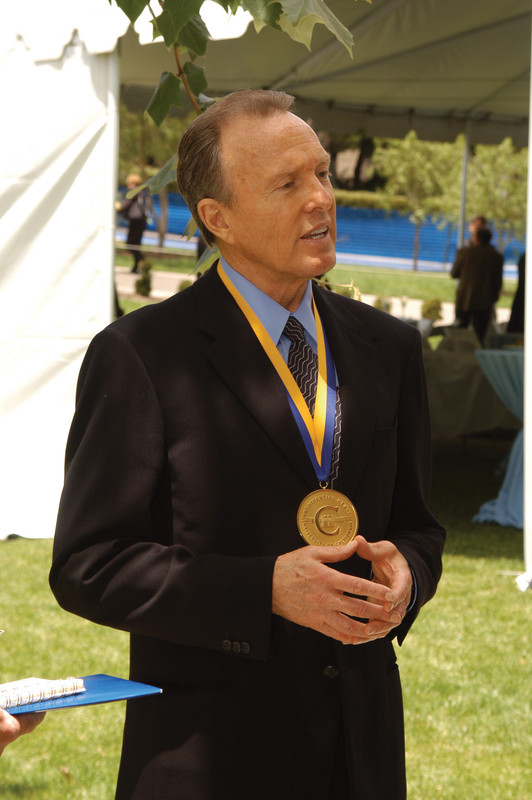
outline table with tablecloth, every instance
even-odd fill
[[[477,522],[495,522],[501,525],[523,529],[523,432],[522,427],[514,441],[510,453],[503,483],[497,498],[483,504],[473,519]],[[523,348],[508,348],[497,350],[477,350],[475,354],[483,372],[507,408],[522,421],[523,415],[524,353]]]
[[[517,418],[501,399],[488,380],[475,355],[479,348],[479,344],[474,332],[466,329],[450,328],[436,350],[432,350],[428,342],[424,339],[424,357],[433,439],[465,437],[499,429],[519,431],[522,421],[522,412]]]

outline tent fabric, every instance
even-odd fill
[[[90,55],[111,53],[115,50],[118,37],[123,36],[129,25],[128,19],[116,5],[112,5],[106,0],[55,0],[45,3],[40,0],[27,0],[23,3],[14,3],[10,5],[9,12],[2,15],[2,24],[0,28],[0,63],[6,60],[8,54],[22,43],[24,47],[31,55],[34,62],[49,61],[60,61],[64,50],[76,34]]]
[[[9,43],[4,36],[0,72],[4,109],[11,109],[10,121],[4,120],[0,172],[0,240],[2,268],[0,274],[0,423],[2,504],[0,514],[0,538],[15,534],[36,538],[52,536],[62,480],[65,440],[73,410],[75,385],[81,359],[92,336],[111,320],[117,125],[118,63],[117,54],[91,55],[69,25],[63,28],[61,37],[48,48],[37,46],[35,51],[28,47],[31,37],[20,35]]]
[[[202,62],[205,66],[210,92],[219,95],[244,87],[280,89],[296,95],[298,112],[320,129],[401,137],[414,127],[420,138],[452,140],[468,125],[472,142],[498,143],[508,135],[521,147],[527,144],[529,102],[531,13],[530,0],[507,0],[503,3],[489,3],[473,0],[409,0],[330,0],[330,8],[352,33],[355,41],[354,59],[323,25],[315,26],[311,50],[266,27],[257,35],[252,24],[241,39],[210,42]],[[172,69],[170,54],[159,44],[140,47],[131,29],[121,40],[121,78],[125,99],[136,97],[144,106],[163,69]]]

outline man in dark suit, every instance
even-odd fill
[[[402,641],[423,604],[433,596],[440,574],[444,532],[427,508],[430,468],[430,435],[419,332],[384,313],[314,286],[311,279],[329,270],[335,263],[335,201],[329,178],[329,158],[311,128],[291,112],[292,98],[282,93],[244,90],[215,103],[190,126],[179,145],[177,182],[208,244],[217,244],[223,259],[189,289],[166,301],[122,317],[97,336],[89,348],[79,379],[76,411],[67,447],[66,476],[55,538],[51,585],[61,605],[75,614],[131,632],[131,678],[163,687],[163,695],[129,703],[116,798],[136,800],[401,800],[406,794],[401,690],[392,639]],[[312,363],[317,362],[307,407],[291,374],[294,351]],[[357,515],[361,534],[353,540]]]
[[[465,328],[472,324],[480,344],[484,343],[485,336],[501,291],[503,278],[503,256],[491,244],[492,233],[488,228],[479,228],[473,235],[472,245],[460,249],[457,253],[451,272],[451,277],[458,280],[455,302],[456,320],[458,327]]]

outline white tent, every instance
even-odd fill
[[[128,26],[121,12],[111,10],[106,0],[84,4],[83,0],[47,3],[12,4],[9,15],[3,19],[0,37],[0,75],[3,115],[0,173],[0,376],[0,484],[1,488],[0,539],[14,533],[36,538],[53,536],[62,477],[65,440],[73,408],[74,389],[81,358],[91,337],[111,319],[117,126],[119,72],[116,39]]]
[[[32,0],[12,8],[0,34],[0,65],[5,107],[12,115],[4,124],[0,186],[1,308],[0,363],[2,378],[0,427],[2,504],[0,538],[14,532],[29,536],[51,536],[61,481],[61,466],[78,365],[90,337],[111,318],[118,85],[129,105],[145,104],[162,70],[172,68],[171,57],[161,44],[141,46],[123,14],[104,0],[52,0],[45,4]],[[472,0],[384,0],[331,0],[331,9],[355,35],[354,60],[321,25],[316,27],[311,51],[266,28],[257,36],[251,26],[241,39],[210,43],[205,61],[211,92],[219,94],[246,86],[279,88],[297,95],[299,112],[318,128],[401,136],[414,126],[421,138],[450,139],[467,129],[472,141],[497,142],[510,135],[516,144],[527,144],[530,101],[530,1],[514,0],[491,4]],[[526,570],[532,570],[532,508],[525,508]],[[532,466],[525,471],[526,486],[532,486]]]

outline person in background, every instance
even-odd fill
[[[36,712],[14,716],[10,714],[4,709],[0,708],[0,757],[6,746],[12,743],[21,735],[31,733],[43,720],[45,716],[45,712]]]
[[[177,183],[208,245],[217,245],[222,258],[201,278],[169,300],[136,310],[111,324],[93,340],[80,373],[75,414],[67,447],[65,484],[59,510],[50,580],[56,599],[67,611],[131,633],[130,678],[163,687],[163,694],[128,704],[116,800],[404,800],[406,791],[402,695],[393,641],[403,642],[420,609],[437,590],[445,532],[428,509],[431,443],[421,337],[415,328],[375,309],[312,284],[312,279],[335,266],[336,203],[329,177],[330,159],[312,128],[292,112],[294,98],[281,92],[243,90],[217,101],[195,119],[179,143]]]
[[[494,312],[494,307],[499,297],[502,286],[503,272],[503,256],[491,244],[492,233],[488,228],[480,228],[475,232],[472,246],[461,248],[458,252],[450,274],[452,279],[458,279],[455,302],[456,327],[467,328],[471,323],[481,345],[483,345],[486,333]]]
[[[126,196],[122,202],[117,204],[117,208],[128,222],[128,229],[127,244],[131,245],[130,252],[133,258],[133,265],[131,269],[131,273],[139,273],[144,259],[140,248],[143,236],[147,223],[151,201],[148,188],[144,188],[133,197],[128,199]],[[142,180],[139,174],[129,174],[126,179],[126,193],[136,188],[142,184]]]
[[[469,239],[466,246],[471,246],[476,243],[476,232],[481,228],[488,228],[487,218],[482,215],[475,215],[470,221],[468,226],[469,234]]]

